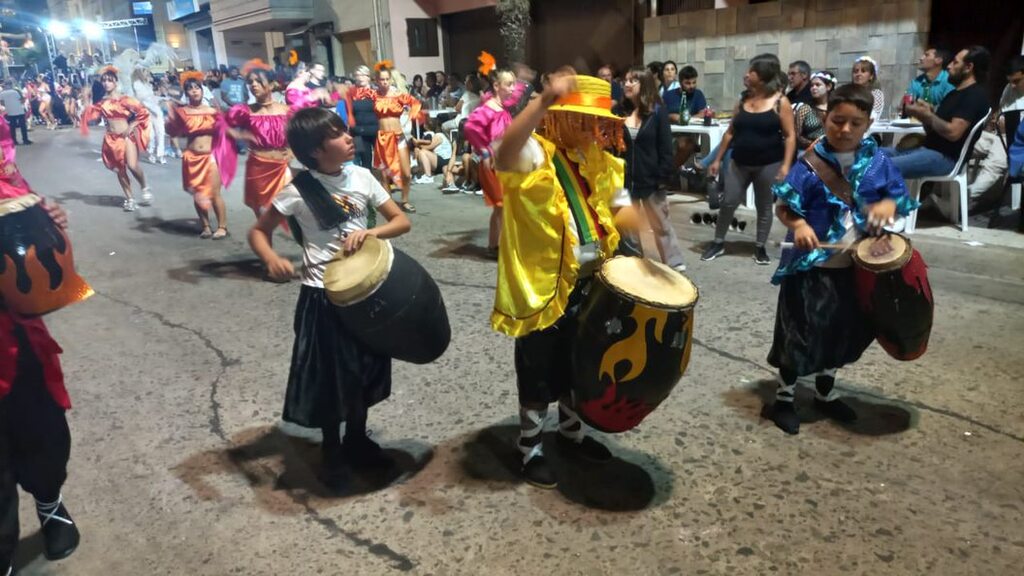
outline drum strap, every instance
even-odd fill
[[[821,157],[812,146],[804,155],[802,160],[811,170],[823,182],[830,192],[845,203],[852,208],[856,208],[852,195],[852,187],[850,183]]]
[[[352,217],[347,207],[336,201],[334,197],[308,169],[297,173],[292,181],[302,198],[313,214],[321,230],[335,229]]]

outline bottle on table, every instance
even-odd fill
[[[914,103],[914,96],[908,92],[904,95],[902,105],[900,111],[900,118],[904,119],[908,118],[907,106]]]
[[[681,124],[686,125],[690,123],[691,115],[689,109],[687,94],[684,92],[682,92],[679,114]]]

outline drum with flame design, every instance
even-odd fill
[[[0,298],[6,308],[23,315],[42,315],[87,298],[93,294],[93,290],[75,271],[71,245],[67,236],[53,221],[40,204],[41,198],[33,194],[0,201]]]
[[[689,361],[695,306],[699,297],[697,288],[689,279],[665,265],[638,257],[618,256],[604,262],[591,285],[578,318],[578,331],[573,346],[573,403],[582,421],[604,432],[621,432],[634,428],[666,398],[684,373]]]

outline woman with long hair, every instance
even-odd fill
[[[275,102],[271,88],[271,68],[257,58],[243,65],[242,72],[255,102],[251,104],[237,104],[229,110],[226,117],[227,124],[233,128],[232,137],[250,142],[250,153],[246,162],[244,203],[259,217],[277,194],[291,179],[289,165],[292,155],[287,143],[285,132],[290,110],[288,105]],[[234,171],[224,181],[229,184]],[[221,171],[231,168],[221,166]]]
[[[771,188],[773,183],[783,181],[788,173],[795,154],[795,135],[793,114],[790,102],[782,93],[783,85],[779,59],[773,54],[762,54],[752,59],[743,80],[746,87],[734,111],[733,119],[723,138],[714,162],[709,166],[709,176],[718,176],[725,151],[732,147],[732,157],[725,175],[725,191],[717,221],[714,241],[706,248],[701,257],[705,261],[713,260],[724,253],[724,240],[736,210],[748,187],[753,184],[757,217],[757,229],[754,260],[758,265],[768,265],[770,261],[765,247],[772,224],[774,198]]]
[[[503,194],[501,185],[494,170],[493,143],[501,138],[512,121],[512,116],[508,108],[516,102],[516,76],[510,69],[497,69],[492,55],[482,51],[480,58],[481,65],[479,70],[482,76],[491,78],[492,91],[483,95],[485,101],[470,114],[463,129],[467,142],[471,145],[479,160],[477,173],[479,182],[483,190],[485,203],[493,209],[489,223],[488,246],[488,256],[495,259],[498,255],[500,236],[503,225]]]
[[[152,195],[139,161],[140,150],[146,150],[148,143],[149,111],[137,99],[122,95],[118,88],[118,70],[111,65],[101,69],[100,80],[103,91],[103,96],[98,103],[90,106],[82,113],[81,130],[87,134],[89,121],[102,117],[106,122],[106,131],[102,148],[102,160],[107,168],[116,173],[125,198],[123,205],[124,211],[130,212],[136,209],[132,188],[131,177],[135,178],[141,188],[141,196],[138,204],[144,206],[151,204]]]
[[[63,101],[66,115],[76,129],[79,124],[79,100],[78,89],[72,85],[69,80],[64,79],[59,87],[60,95]]]
[[[796,125],[797,147],[798,152],[802,152],[814,143],[819,138],[824,136],[824,119],[827,112],[828,98],[835,86],[836,80],[835,76],[826,71],[819,71],[811,75],[810,82],[810,91],[812,98],[812,104],[797,103],[794,112]]]
[[[44,76],[41,74],[37,76],[37,89],[39,104],[39,114],[45,122],[49,130],[55,130],[57,127],[57,121],[53,114],[52,107],[52,96],[49,84]]]
[[[655,77],[644,67],[634,67],[625,75],[624,98],[619,112],[624,115],[625,171],[624,186],[628,189],[635,209],[644,213],[651,226],[661,260],[681,273],[686,269],[683,259],[683,253],[669,218],[669,205],[666,193],[661,187],[674,173],[672,136],[667,110],[661,103]]]
[[[401,201],[399,205],[404,212],[413,213],[417,210],[409,201],[411,178],[411,161],[409,148],[401,124],[401,116],[407,109],[411,120],[422,121],[421,103],[409,94],[400,92],[394,83],[392,62],[384,61],[375,65],[377,76],[377,85],[375,89],[367,87],[356,89],[354,99],[372,99],[379,124],[379,128],[374,148],[374,168],[380,171],[383,179],[389,180],[401,189]]]
[[[152,132],[148,148],[148,158],[150,163],[166,164],[165,149],[164,115],[158,98],[153,88],[152,77],[150,71],[144,68],[136,68],[132,74],[132,88],[136,98],[145,106],[150,113],[152,120],[151,124]]]
[[[228,236],[226,209],[221,193],[222,177],[218,165],[231,163],[218,160],[233,152],[233,143],[226,138],[226,126],[220,113],[217,109],[203,103],[203,81],[202,72],[185,72],[181,77],[182,86],[189,103],[183,106],[172,106],[166,125],[166,132],[173,137],[187,138],[187,146],[182,158],[182,182],[184,190],[192,195],[196,212],[202,224],[201,238],[221,239]],[[209,211],[212,206],[217,220],[216,233],[211,229]]]
[[[883,92],[880,88],[877,75],[877,63],[869,56],[862,56],[853,63],[851,74],[853,83],[864,86],[870,89],[873,97],[873,105],[871,115],[871,120],[876,120],[882,116],[885,108],[885,97]]]

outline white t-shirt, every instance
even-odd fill
[[[1017,92],[1009,83],[1004,89],[1000,99],[1000,109],[1004,112],[1009,111],[1024,110],[1024,95]]]
[[[390,196],[367,169],[353,165],[345,165],[339,175],[324,174],[316,171],[310,171],[314,176],[350,214],[350,218],[337,229],[321,230],[313,213],[305,203],[295,185],[289,184],[278,193],[271,204],[282,214],[295,217],[300,227],[304,243],[302,284],[319,288],[323,287],[324,268],[337,252],[343,248],[344,239],[349,232],[367,229],[367,213],[390,200]]]
[[[431,139],[435,134],[441,138],[441,142],[432,150],[440,159],[450,160],[453,152],[450,140],[442,133],[434,133],[429,131],[424,133],[423,139]]]

